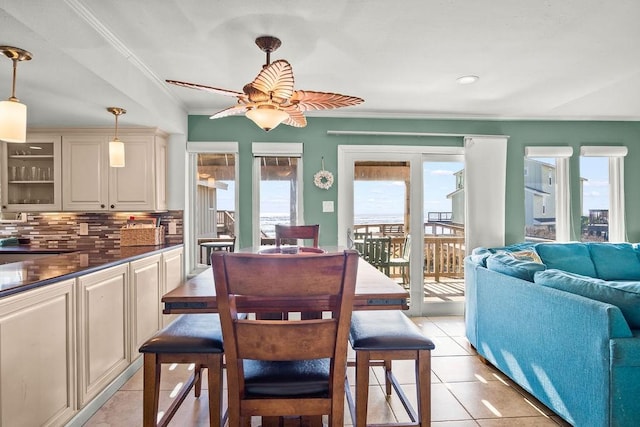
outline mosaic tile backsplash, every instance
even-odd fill
[[[48,213],[27,213],[27,222],[18,222],[0,223],[0,238],[11,237],[26,238],[30,239],[30,246],[34,248],[65,249],[85,250],[90,249],[112,249],[120,246],[120,230],[132,216],[137,221],[152,220],[160,217],[160,225],[164,225],[166,233],[165,238],[165,244],[183,244],[183,210],[159,213],[144,213],[140,212],[126,213],[78,213],[70,212]],[[80,226],[83,222],[88,224],[88,235],[80,235]],[[174,220],[176,224],[176,234],[168,234],[169,225]]]

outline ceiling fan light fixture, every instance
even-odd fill
[[[125,150],[124,143],[118,139],[118,119],[119,115],[126,114],[126,110],[122,108],[116,107],[108,107],[107,110],[115,116],[115,135],[113,139],[109,142],[109,167],[125,167]]]
[[[8,46],[0,46],[0,52],[13,61],[12,95],[8,100],[0,102],[0,139],[7,142],[22,143],[26,142],[27,114],[27,108],[25,104],[20,103],[18,98],[15,95],[17,64],[20,61],[27,61],[33,58],[31,53],[20,48]]]
[[[275,128],[289,117],[289,114],[271,105],[261,105],[263,106],[258,106],[249,110],[244,114],[251,120],[262,129],[267,132]]]

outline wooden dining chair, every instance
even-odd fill
[[[250,426],[252,416],[268,417],[315,416],[316,420],[327,414],[330,427],[343,427],[347,349],[359,253],[351,249],[340,253],[295,255],[231,253],[220,252],[212,254],[212,266],[225,349],[227,376],[229,427]],[[331,318],[305,320],[255,320],[252,315],[245,319],[239,318],[237,313],[286,312],[306,310],[332,312]]]
[[[275,240],[276,246],[280,246],[285,241],[289,242],[298,239],[309,240],[313,240],[313,247],[318,247],[319,241],[319,224],[309,225],[287,226],[289,225],[275,224]]]

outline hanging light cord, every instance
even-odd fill
[[[9,100],[12,101],[18,102],[20,100],[19,99],[15,97],[16,83],[17,68],[18,58],[14,57],[13,59],[12,57],[13,67],[13,71],[12,90],[12,94]]]
[[[115,114],[115,135],[114,140],[118,140],[118,120],[119,114]]]

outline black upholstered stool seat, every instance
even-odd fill
[[[187,314],[179,317],[144,343],[138,350],[143,353],[151,352],[156,353],[223,353],[223,346],[222,333],[218,314]]]
[[[381,310],[379,311],[355,311],[352,315],[350,334],[350,342],[353,350],[432,350],[436,347],[431,340],[423,334],[411,320],[401,311],[393,310]]]
[[[222,381],[224,349],[220,322],[218,314],[184,314],[176,319],[145,342],[139,350],[144,356],[143,427],[166,426],[169,422],[191,389],[194,388],[196,398],[201,395],[202,369],[207,367],[208,375],[210,427],[219,427],[225,424],[226,415],[222,415]],[[168,363],[195,364],[194,372],[178,393],[160,421],[156,422],[158,412],[161,366]]]
[[[400,311],[383,310],[379,311],[354,311],[352,315],[349,340],[356,353],[356,401],[354,402],[349,388],[345,389],[354,427],[367,427],[367,414],[369,379],[369,367],[374,366],[385,366],[385,387],[387,395],[391,395],[392,386],[411,419],[411,423],[389,424],[383,425],[428,427],[430,423],[430,355],[435,346],[405,314]],[[392,372],[392,360],[415,360],[415,365],[418,412],[416,413]]]

